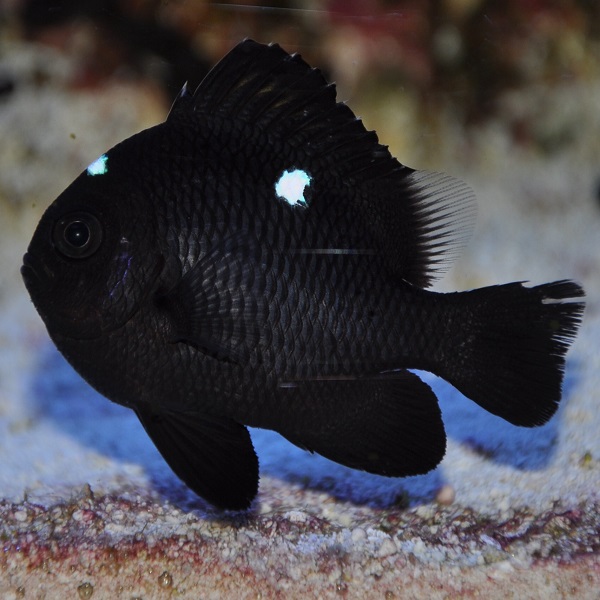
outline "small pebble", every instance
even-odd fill
[[[164,571],[159,577],[158,580],[159,586],[163,588],[168,588],[172,587],[173,583],[173,579],[171,575],[168,571]]]
[[[441,505],[448,506],[453,504],[455,500],[456,493],[454,487],[449,484],[445,484],[437,491],[436,498],[436,502]]]
[[[79,597],[83,600],[86,600],[92,597],[94,590],[93,586],[88,582],[84,582],[86,583],[81,584],[77,589]]]
[[[358,544],[362,542],[367,539],[367,535],[364,529],[358,527],[352,531],[351,536],[352,541],[356,544]]]
[[[385,539],[382,543],[377,553],[377,557],[383,558],[395,554],[397,551],[396,545],[394,543],[391,539]]]

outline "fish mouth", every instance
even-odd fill
[[[27,287],[31,284],[49,283],[54,280],[55,275],[43,262],[39,257],[34,255],[28,251],[23,257],[23,263],[20,271]]]
[[[38,281],[41,279],[39,273],[39,265],[36,265],[35,257],[32,256],[28,251],[23,258],[23,263],[20,270],[22,278],[27,286],[32,282],[37,280]]]

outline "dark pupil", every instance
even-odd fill
[[[70,245],[77,248],[82,248],[87,244],[90,238],[90,230],[87,224],[81,221],[74,221],[65,228],[64,233],[64,240]]]

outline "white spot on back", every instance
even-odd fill
[[[105,174],[108,170],[107,163],[108,158],[106,154],[104,154],[98,158],[87,167],[87,171],[88,175],[92,176],[101,175]]]
[[[291,170],[285,170],[281,175],[275,185],[275,191],[278,196],[293,206],[297,205],[306,206],[307,202],[304,196],[304,189],[311,184],[311,178],[306,171],[294,168]]]

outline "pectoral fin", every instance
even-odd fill
[[[287,406],[297,405],[292,425],[277,429],[281,434],[298,446],[352,468],[387,476],[405,476],[422,474],[436,467],[445,454],[446,437],[437,400],[431,389],[412,372],[398,371],[384,378],[328,381],[314,380],[287,384],[281,391]]]
[[[264,311],[262,295],[265,285],[264,273],[257,258],[258,246],[255,239],[240,234],[228,238],[217,244],[186,273],[172,289],[158,300],[159,305],[168,313],[173,327],[172,341],[187,343],[220,360],[242,364],[246,362],[252,350],[259,341]]]
[[[197,494],[216,506],[224,509],[237,510],[247,509],[256,495],[258,487],[258,460],[248,430],[243,426],[229,419],[213,417],[193,412],[176,412],[164,411],[154,412],[150,408],[138,407],[136,413],[146,431],[166,461],[178,477]]]

